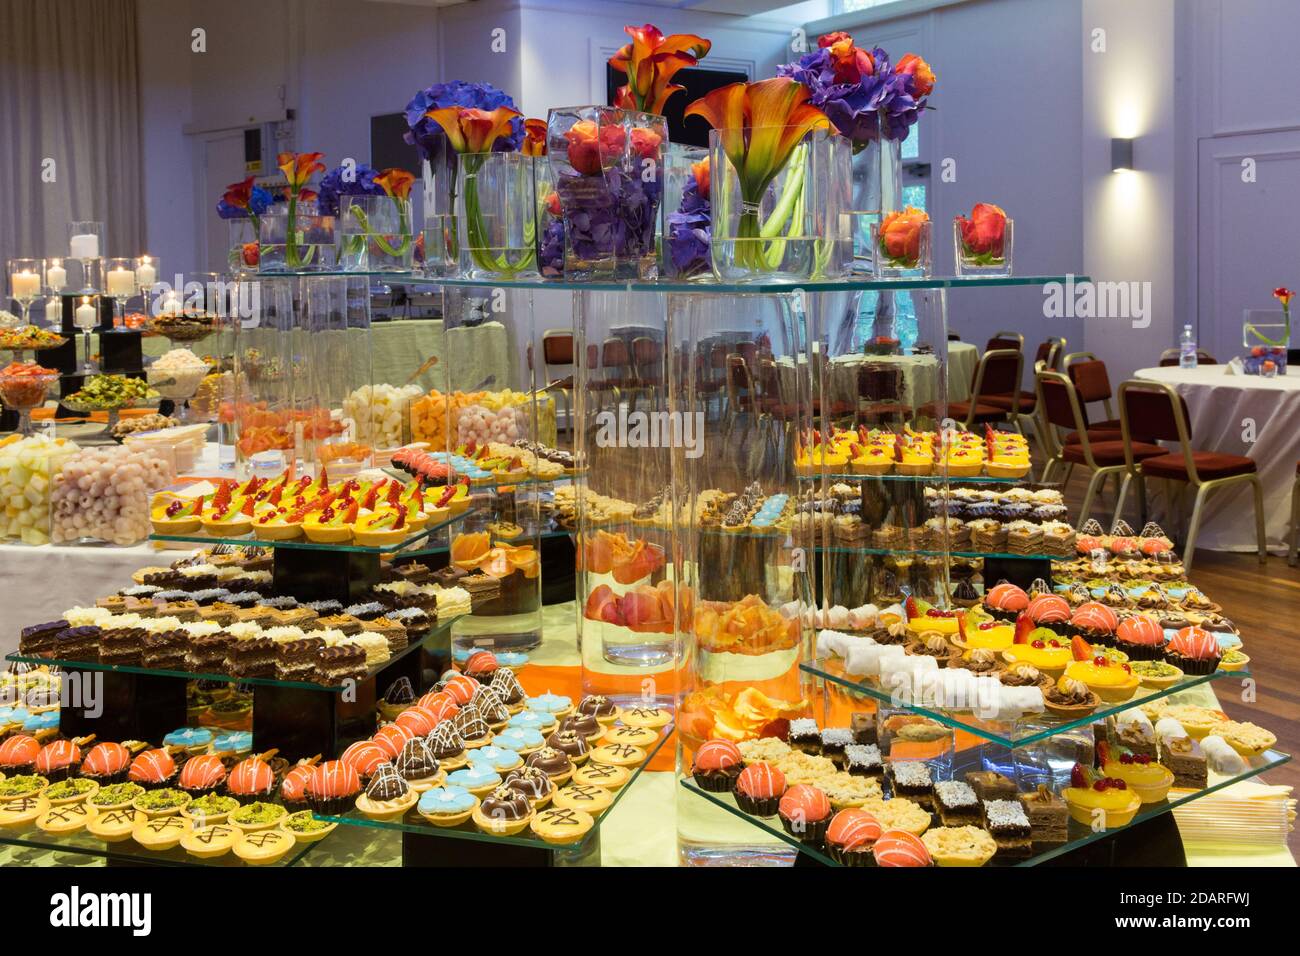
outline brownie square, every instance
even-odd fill
[[[788,736],[788,742],[791,747],[809,754],[820,755],[822,743],[821,732],[817,725],[816,721],[810,718],[802,718],[791,721]]]
[[[905,797],[926,809],[934,810],[934,785],[929,766],[917,759],[890,763],[887,772],[894,797]]]
[[[997,857],[1001,859],[1024,859],[1032,854],[1032,831],[1028,816],[1018,799],[994,799],[984,801],[983,826],[993,837],[997,845]]]
[[[821,755],[831,759],[839,766],[843,767],[845,763],[845,749],[854,743],[851,731],[847,728],[827,728],[821,732]]]
[[[883,776],[883,764],[881,754],[877,744],[851,744],[845,748],[845,766],[849,774],[854,776],[877,777]]]
[[[955,827],[969,825],[978,826],[982,818],[981,804],[973,788],[967,783],[952,780],[934,783],[934,798],[936,811],[943,825]]]

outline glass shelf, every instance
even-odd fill
[[[0,828],[0,845],[12,847],[101,858],[109,861],[134,865],[190,866],[199,867],[243,867],[252,865],[244,862],[231,851],[214,858],[197,858],[178,846],[163,851],[149,850],[129,838],[119,842],[106,842],[83,829],[71,833],[57,834],[42,831],[33,824],[22,828]],[[286,855],[272,865],[278,867],[290,867],[299,863],[314,849],[331,840],[331,834],[314,843],[296,842]],[[5,861],[5,865],[18,865],[18,861]]]
[[[1118,833],[1233,784],[1251,778],[1287,763],[1292,757],[1276,750],[1270,750],[1257,757],[1248,759],[1246,771],[1235,776],[1223,777],[1210,773],[1208,786],[1199,790],[1171,790],[1167,800],[1142,805],[1131,822],[1123,826],[1095,832],[1071,818],[1068,825],[1068,839],[1063,843],[1025,859],[1002,864],[991,861],[989,865],[1035,866]],[[702,790],[688,777],[679,781],[683,787],[814,859],[828,866],[839,866],[829,856],[785,832],[778,817],[760,818],[741,811],[731,793],[713,793]],[[953,779],[960,779],[967,770],[983,770],[982,746],[960,752],[954,759]]]
[[[1025,747],[1077,728],[1085,727],[1106,717],[1223,678],[1248,678],[1249,671],[1216,671],[1208,675],[1188,676],[1168,688],[1156,689],[1139,687],[1132,698],[1120,704],[1101,704],[1093,712],[1081,717],[1067,720],[1045,712],[1016,719],[995,721],[983,720],[968,712],[954,712],[943,709],[899,702],[889,691],[844,673],[843,662],[838,659],[816,659],[799,665],[803,672],[899,710],[905,710],[927,716],[947,726],[962,730],[1004,747],[1017,748]]]
[[[834,473],[806,475],[797,475],[799,482],[817,482],[823,479],[838,482],[859,482],[872,481],[922,483],[946,483],[952,485],[958,485],[963,483],[1002,484],[1012,485],[1024,483],[1030,480],[1029,476],[1011,477],[976,476],[966,477],[950,477],[940,472],[923,475],[889,474],[879,475],[868,475],[852,473]]]
[[[341,816],[317,815],[321,819],[352,826],[403,832],[417,835],[449,838],[540,849],[578,852],[597,834],[602,823],[630,790],[642,771],[650,764],[663,747],[673,736],[675,725],[669,722],[662,730],[658,741],[648,750],[646,758],[639,766],[629,768],[630,774],[625,784],[614,792],[611,804],[595,818],[595,825],[583,839],[571,844],[551,844],[533,835],[529,827],[514,836],[488,834],[477,828],[471,820],[453,827],[439,827],[425,820],[413,807],[403,818],[396,820],[378,820],[367,817],[355,809]]]
[[[273,540],[259,539],[252,534],[236,537],[220,537],[199,533],[174,535],[154,533],[149,536],[150,541],[191,543],[245,547],[264,547],[276,549],[306,550],[371,554],[394,554],[426,539],[436,532],[454,525],[476,513],[478,509],[470,507],[466,511],[437,523],[432,523],[401,541],[390,545],[378,546],[365,546],[353,544],[313,542],[305,539],[287,540]]]
[[[883,555],[905,555],[925,557],[929,556],[938,557],[947,554],[954,558],[1016,559],[1037,561],[1052,560],[1068,560],[1058,555],[1013,553],[1007,552],[950,551],[927,549],[916,549],[905,547],[889,548],[843,545],[817,545],[816,550],[832,554]]]
[[[6,661],[99,672],[150,675],[192,680],[211,681],[246,685],[317,691],[328,693],[341,693],[347,688],[343,685],[332,686],[309,681],[282,680],[271,677],[237,677],[221,673],[205,673],[153,668],[134,665],[107,664],[96,661],[63,660],[15,653],[6,656]],[[391,665],[446,635],[455,618],[449,618],[432,626],[422,638],[412,641],[385,660],[368,669],[360,680],[369,679]]]
[[[878,279],[870,276],[851,276],[834,279],[811,279],[803,281],[770,281],[741,283],[616,280],[569,282],[531,278],[496,280],[432,277],[411,273],[337,271],[257,273],[256,279],[348,277],[353,278],[370,277],[394,284],[458,287],[551,290],[590,292],[612,292],[685,293],[705,295],[744,294],[788,294],[799,290],[811,292],[902,291],[913,289],[951,289],[1041,285],[1049,283],[1090,282],[1089,276],[1076,274],[985,277],[981,276]]]

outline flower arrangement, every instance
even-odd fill
[[[720,165],[725,159],[738,181],[738,219],[733,230],[728,226],[726,239],[734,242],[734,259],[739,268],[755,274],[776,270],[787,251],[785,236],[800,229],[808,207],[805,193],[807,138],[811,132],[832,130],[828,116],[810,102],[811,94],[807,87],[788,77],[778,77],[753,83],[736,83],[717,89],[688,106],[685,116],[701,116],[712,127],[713,159],[710,174],[712,192],[728,171]],[[778,195],[768,196],[770,186],[784,173]],[[712,240],[717,241],[718,216],[714,215]],[[711,196],[712,209],[717,209],[718,196]]]
[[[934,89],[936,78],[928,63],[917,55],[908,53],[892,66],[888,52],[878,47],[870,51],[857,47],[849,34],[841,31],[819,37],[817,50],[808,53],[795,62],[778,67],[778,75],[791,77],[809,90],[811,103],[826,114],[836,129],[854,143],[855,151],[880,137],[901,142],[927,106],[927,98]]]
[[[534,151],[538,148],[536,126],[531,138],[516,135],[516,126],[523,127],[522,114],[511,106],[501,105],[489,111],[472,107],[450,106],[433,108],[425,116],[440,128],[458,159],[457,189],[462,193],[456,206],[461,232],[462,267],[485,276],[510,278],[532,267],[535,260],[535,206],[533,178],[533,154],[521,152],[523,145]]]
[[[320,160],[324,154],[319,152],[295,153],[286,152],[278,154],[277,167],[283,172],[286,180],[287,219],[284,237],[284,265],[290,269],[321,265],[318,256],[323,256],[323,246],[306,242],[307,237],[299,229],[299,203],[314,203],[318,194],[308,187],[313,175],[325,172],[326,168]],[[263,241],[262,246],[269,244]]]
[[[705,273],[710,269],[712,260],[711,245],[710,159],[706,156],[702,160],[692,163],[677,211],[667,216],[666,240],[675,277],[688,278]]]
[[[1265,375],[1286,374],[1287,352],[1290,342],[1291,320],[1289,306],[1295,293],[1287,287],[1276,287],[1272,294],[1282,307],[1283,323],[1279,326],[1261,326],[1247,319],[1243,324],[1243,344],[1251,351],[1243,362],[1245,374],[1260,374]],[[1265,327],[1269,329],[1269,333],[1264,332]],[[1280,332],[1272,331],[1280,328]]]
[[[325,174],[320,181],[317,199],[317,207],[321,214],[338,216],[340,210],[340,199],[344,196],[384,196],[384,190],[375,180],[380,173],[366,163],[351,165],[338,165]]]
[[[673,76],[682,68],[696,65],[711,50],[711,41],[695,35],[677,34],[666,36],[651,23],[639,27],[628,25],[624,29],[633,41],[625,45],[610,59],[609,65],[627,75],[629,82],[616,90],[615,105],[622,108],[661,115],[668,99],[685,88],[671,83]]]
[[[978,203],[973,206],[969,217],[960,216],[954,217],[954,240],[956,251],[956,271],[958,275],[969,274],[1010,274],[1013,224],[1003,209],[993,204]]]
[[[232,246],[229,257],[231,269],[238,269],[242,266],[256,267],[259,262],[257,237],[261,227],[261,216],[268,211],[276,201],[276,197],[269,191],[253,184],[255,177],[251,176],[240,182],[228,185],[216,208],[219,218],[232,221]],[[246,220],[251,226],[251,234],[242,230],[238,235],[233,232],[233,223]]]
[[[888,270],[908,271],[920,269],[928,273],[930,252],[929,243],[930,219],[925,211],[909,206],[902,210],[888,213],[879,224],[876,237],[879,253],[876,261],[881,265],[881,271]]]
[[[399,168],[389,168],[377,174],[372,171],[365,192],[349,193],[343,223],[342,257],[345,267],[358,267],[378,270],[409,270],[414,249],[409,195],[415,176]]]

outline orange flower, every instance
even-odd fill
[[[911,75],[913,79],[913,94],[918,98],[925,96],[932,92],[936,79],[935,75],[929,64],[917,55],[909,53],[902,57],[895,66],[895,73]]]
[[[977,203],[973,208],[969,219],[960,216],[956,217],[961,232],[964,251],[971,255],[989,255],[995,257],[1002,257],[1007,216],[1001,208],[993,204]]]
[[[1289,309],[1289,303],[1296,293],[1285,287],[1278,287],[1273,292],[1273,296],[1278,299],[1282,306],[1284,311]]]
[[[665,37],[657,27],[647,24],[640,27],[626,25],[625,32],[634,40],[620,49],[609,61],[609,65],[627,75],[630,82],[618,89],[615,106],[661,114],[668,98],[684,88],[670,83],[674,74],[684,67],[696,65],[711,50],[711,42],[697,35],[677,34]]]
[[[325,155],[320,152],[298,153],[278,153],[277,165],[284,172],[287,183],[292,191],[300,191],[315,173],[324,172],[326,167],[319,160]]]
[[[591,120],[579,120],[564,135],[568,145],[567,153],[570,165],[578,172],[584,175],[597,175],[618,156],[622,153],[625,143],[625,135],[622,126],[615,124],[602,126]],[[645,140],[639,142],[644,146]]]
[[[520,150],[524,155],[537,156],[545,156],[547,152],[547,122],[541,119],[531,118],[525,120],[525,136]]]
[[[881,224],[879,232],[881,247],[890,259],[913,264],[919,257],[922,226],[929,221],[928,213],[909,206],[901,211],[894,211],[885,216]]]
[[[457,107],[447,107],[430,110],[423,115],[436,122],[444,131],[452,148],[459,153],[482,153],[491,151],[497,140],[510,134],[512,120],[522,115],[519,111],[503,106],[491,111]]]
[[[404,199],[408,197],[415,178],[412,174],[399,168],[394,167],[384,170],[383,173],[374,177],[374,182],[382,187],[387,196]]]
[[[704,199],[708,199],[710,194],[711,173],[709,157],[705,158],[699,161],[691,164],[692,175],[695,180],[699,196]]]

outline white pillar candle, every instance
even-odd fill
[[[108,271],[106,282],[106,290],[111,297],[129,297],[135,293],[135,275],[130,269],[120,268]]]
[[[46,274],[46,279],[47,285],[51,291],[60,292],[66,287],[67,277],[66,269],[60,264],[49,265]]]
[[[74,324],[79,328],[84,330],[92,328],[98,323],[98,317],[96,309],[90,302],[89,298],[83,297],[82,302],[75,311],[74,318]]]
[[[45,307],[45,319],[48,324],[59,325],[62,321],[62,300],[56,297],[48,300]]]
[[[77,259],[93,259],[99,257],[99,237],[93,233],[72,235],[70,242],[70,257]]]
[[[40,276],[29,270],[24,270],[11,275],[11,289],[13,298],[20,301],[37,297],[40,293]]]
[[[151,288],[156,280],[156,270],[148,258],[143,258],[135,271],[135,276],[137,284],[141,289],[147,289]]]

